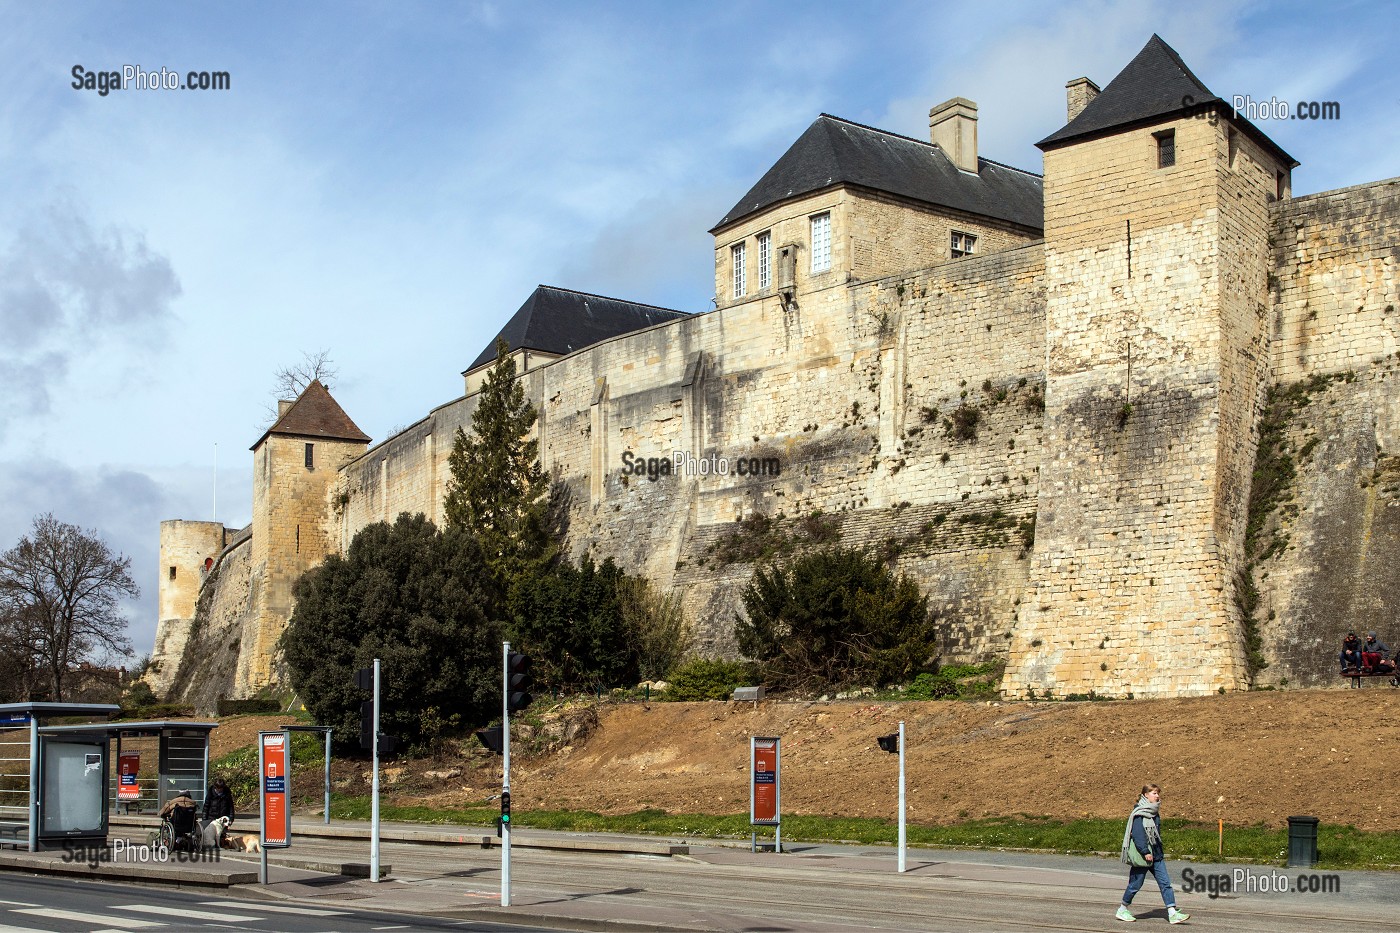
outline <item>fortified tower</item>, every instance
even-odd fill
[[[228,530],[219,522],[169,520],[160,524],[160,572],[158,588],[159,615],[156,639],[151,656],[151,666],[145,678],[158,695],[164,696],[174,678],[194,621],[197,601],[209,567],[228,542]]]
[[[279,402],[279,418],[253,446],[254,472],[252,563],[252,597],[257,623],[252,656],[240,656],[237,683],[249,693],[271,683],[276,644],[293,611],[292,586],[302,573],[324,561],[334,548],[325,528],[333,513],[328,495],[341,467],[366,451],[369,440],[338,405],[320,381],[313,381],[294,402]]]
[[[1047,288],[1047,351],[1045,437],[1030,591],[1022,603],[1004,686],[1008,695],[1088,693],[1116,696],[1187,695],[1243,688],[1248,676],[1241,616],[1235,602],[1257,433],[1255,420],[1266,385],[1270,203],[1288,196],[1293,159],[1206,88],[1156,35],[1100,95],[1087,78],[1070,82],[1068,125],[1038,144],[1045,154],[1045,253]]]

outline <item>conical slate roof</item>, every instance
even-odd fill
[[[986,159],[978,159],[978,174],[960,171],[938,146],[822,113],[787,151],[709,232],[713,233],[777,203],[843,183],[877,190],[917,201],[1007,221],[1038,230],[1043,228],[1042,177]]]
[[[565,355],[611,338],[659,324],[688,317],[684,312],[548,286],[539,285],[463,374],[496,360],[496,339],[504,339],[512,351],[522,348],[560,355]]]
[[[275,434],[338,440],[367,442],[371,439],[360,430],[333,398],[320,380],[312,380],[293,404],[259,439],[250,449],[255,449],[269,436]]]
[[[1154,33],[1138,55],[1068,124],[1035,145],[1046,151],[1084,139],[1107,135],[1113,132],[1189,112],[1203,115],[1216,108],[1290,166],[1299,164],[1254,125],[1234,114],[1232,107],[1201,82],[1171,46]]]

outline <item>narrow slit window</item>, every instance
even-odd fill
[[[310,443],[306,443],[304,452],[305,460],[305,468],[309,470],[314,469],[314,444]]]
[[[1156,142],[1158,168],[1174,166],[1176,161],[1175,148],[1175,137],[1174,130],[1159,131],[1153,134]]]
[[[169,580],[175,580],[177,577],[177,566],[170,566],[168,569]]]
[[[741,242],[731,247],[732,269],[732,285],[733,297],[738,298],[746,295],[746,244]]]
[[[771,284],[771,233],[765,232],[758,235],[757,239],[758,249],[758,287],[760,291],[769,288]]]

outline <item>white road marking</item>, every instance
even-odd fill
[[[0,924],[0,933],[48,933],[48,931],[43,931],[38,928],[26,927],[27,928],[14,927]],[[102,931],[95,931],[95,933],[102,933]]]
[[[235,914],[138,904],[114,906],[112,909],[200,920],[213,920],[235,922],[243,922],[256,920],[261,918],[248,915]]]
[[[35,907],[40,905],[33,903],[14,901],[0,899],[0,905],[8,905],[12,907]]]
[[[113,917],[108,915],[100,915],[54,908],[31,908],[14,911],[14,912],[52,919],[67,920],[90,925],[94,928],[116,927],[129,930],[161,927],[167,925],[160,922]]]
[[[318,917],[342,916],[344,912],[340,911],[294,907],[249,902],[245,904],[240,903],[236,908],[262,912],[282,913]],[[226,907],[231,906],[226,902],[202,902],[199,906]]]

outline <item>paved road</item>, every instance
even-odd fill
[[[663,929],[737,931],[844,930],[1098,930],[1129,929],[1112,918],[1125,882],[1125,869],[1114,860],[984,853],[913,851],[906,875],[894,874],[892,849],[805,845],[789,856],[716,848],[694,848],[686,859],[517,849],[512,864],[514,913],[582,924],[612,921]],[[357,881],[314,892],[293,883],[273,887],[300,900],[331,903],[344,894],[370,899],[377,907],[420,911],[438,917],[478,916],[498,908],[499,853],[469,846],[384,845],[382,858],[393,866],[394,881],[374,885]],[[1346,872],[1338,894],[1282,895],[1231,893],[1217,898],[1180,892],[1178,899],[1193,915],[1192,929],[1241,931],[1394,930],[1400,927],[1400,877],[1383,873]],[[302,858],[365,860],[368,847],[362,842],[308,840],[292,851]],[[1144,920],[1166,924],[1160,898],[1150,881],[1135,905]],[[1188,866],[1200,874],[1231,871],[1235,866]],[[1185,865],[1177,864],[1173,872],[1179,883]]]
[[[360,910],[348,905],[309,905],[286,902],[265,902],[240,898],[212,896],[201,892],[73,880],[41,878],[0,872],[0,933],[67,933],[71,931],[177,933],[200,930],[241,931],[248,933],[313,933],[408,930],[495,931],[543,930],[547,928],[389,914]]]

